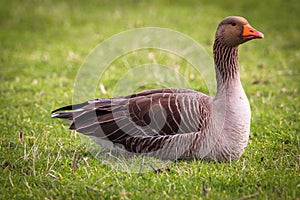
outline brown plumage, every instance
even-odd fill
[[[224,161],[238,158],[243,152],[247,144],[250,128],[250,109],[248,101],[240,82],[238,64],[238,45],[255,38],[263,38],[263,34],[252,28],[244,18],[238,17],[227,17],[219,23],[214,44],[214,55],[217,84],[217,94],[214,98],[193,90],[183,89],[158,89],[146,91],[124,97],[97,99],[80,104],[63,107],[53,111],[53,118],[64,118],[71,122],[70,129],[83,134],[110,141],[126,151],[169,159],[187,159],[191,158]]]

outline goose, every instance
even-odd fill
[[[222,20],[218,25],[213,46],[213,52],[217,86],[217,92],[214,98],[200,92],[188,89],[172,88],[153,89],[125,96],[110,98],[101,98],[74,105],[65,106],[52,111],[52,118],[67,119],[71,124],[69,129],[105,141],[110,141],[115,147],[134,154],[148,155],[168,159],[192,159],[214,161],[226,161],[238,159],[243,153],[247,145],[250,132],[250,122],[251,114],[249,102],[241,84],[238,63],[238,45],[253,39],[263,38],[264,34],[251,27],[245,18],[237,16],[229,16]]]

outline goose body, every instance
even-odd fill
[[[71,122],[70,129],[92,137],[111,142],[116,146],[129,152],[137,153],[169,159],[199,159],[225,161],[232,160],[239,158],[246,148],[250,131],[250,123],[251,113],[248,100],[240,81],[238,62],[238,45],[255,38],[263,38],[263,34],[252,28],[244,18],[232,16],[221,21],[218,27],[213,48],[217,83],[217,93],[214,98],[193,90],[170,88],[150,90],[122,97],[97,99],[79,104],[67,106],[54,110],[52,117],[66,119]]]

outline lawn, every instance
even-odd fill
[[[0,118],[0,188],[0,199],[199,199],[300,199],[300,193],[300,63],[300,8],[297,0],[238,1],[216,1],[212,0],[196,1],[104,1],[11,1],[1,0],[0,5]],[[251,25],[265,34],[265,39],[252,41],[241,46],[239,52],[239,59],[242,83],[251,105],[252,115],[250,141],[243,156],[236,161],[224,163],[193,161],[172,162],[163,167],[143,173],[135,173],[108,165],[93,155],[82,138],[77,133],[69,131],[65,123],[51,118],[51,110],[72,103],[74,87],[77,73],[89,54],[97,45],[116,34],[137,28],[148,27],[158,27],[172,29],[189,36],[201,44],[210,56],[215,32],[218,22],[228,15],[242,15],[250,21]],[[170,53],[152,49],[145,49],[122,56],[112,62],[104,73],[95,90],[87,99],[97,97],[109,97],[118,94],[115,89],[120,78],[134,67],[147,63],[156,62],[175,70],[189,81],[190,88],[207,92],[202,76],[197,78],[184,59]],[[158,80],[134,89],[139,90],[162,86]]]

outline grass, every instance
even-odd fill
[[[271,1],[204,1],[200,3],[196,1],[92,1],[88,3],[79,1],[4,1],[0,1],[0,82],[0,118],[0,175],[0,199],[83,199],[87,198],[100,199],[243,199],[251,198],[262,199],[300,199],[300,156],[299,152],[300,112],[299,86],[300,82],[300,64],[299,37],[300,23],[298,2],[294,0],[283,2],[279,0]],[[64,123],[50,118],[50,111],[58,107],[72,102],[72,92],[77,72],[90,51],[98,44],[113,35],[129,29],[152,26],[174,29],[187,35],[199,42],[210,53],[216,25],[221,19],[229,15],[241,15],[247,17],[253,26],[265,34],[265,39],[258,41],[252,41],[240,47],[240,56],[241,78],[252,108],[251,137],[245,153],[238,161],[223,163],[188,161],[171,163],[160,173],[150,172],[139,175],[108,167],[100,160],[93,156],[76,133],[67,131]],[[116,81],[131,67],[146,61],[139,56],[153,53],[149,50],[120,58],[114,62],[102,81],[107,93],[103,95],[97,90],[94,95],[107,97],[113,94]],[[172,59],[159,51],[154,53],[159,61],[170,66],[179,65],[182,73],[190,82],[193,89],[205,90],[199,79],[190,77],[192,73],[182,59]],[[73,166],[74,154],[77,158],[77,166]]]

